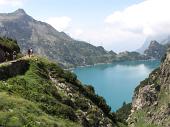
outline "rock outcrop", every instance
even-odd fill
[[[135,89],[134,97],[133,97],[131,114],[128,119],[127,121],[128,121],[130,127],[150,126],[157,127],[169,127],[170,125],[170,52],[167,52],[166,56],[165,57],[162,61],[163,61],[160,67],[152,72],[149,76],[150,77],[141,82],[139,86]]]

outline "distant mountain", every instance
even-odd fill
[[[0,36],[6,36],[17,40],[22,52],[26,52],[28,48],[32,47],[35,53],[48,57],[50,59],[61,62],[64,66],[70,67],[88,65],[92,65],[98,63],[105,63],[112,62],[112,61],[115,57],[116,53],[107,51],[102,47],[101,46],[97,47],[90,44],[82,41],[78,41],[73,39],[69,36],[63,32],[59,32],[51,26],[48,24],[34,19],[30,16],[26,14],[26,13],[23,9],[19,9],[12,13],[6,13],[0,14]]]
[[[154,59],[161,59],[165,54],[168,47],[167,45],[163,45],[158,43],[158,42],[154,40],[155,41],[151,41],[149,46],[148,49],[147,48],[144,52],[145,55]]]
[[[145,41],[141,48],[137,49],[136,51],[142,54],[143,54],[145,50],[149,47],[150,43],[152,40],[156,40],[161,44],[166,45],[164,44],[169,44],[170,42],[170,35],[166,34],[167,35],[162,35],[148,36]]]
[[[116,60],[119,61],[132,60],[147,60],[151,58],[146,55],[143,55],[137,52],[133,52],[125,51],[126,52],[122,52],[118,54],[117,55]]]

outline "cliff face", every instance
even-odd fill
[[[170,125],[170,52],[167,52],[167,54],[162,63],[160,67],[152,72],[149,76],[148,78],[141,82],[139,86],[135,89],[134,97],[133,97],[131,114],[129,117],[128,122],[130,127],[140,127],[144,126],[161,127],[169,127]]]

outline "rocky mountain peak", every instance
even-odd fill
[[[154,59],[161,59],[162,57],[162,55],[163,57],[166,51],[167,46],[166,48],[166,46],[161,44],[154,40],[152,41],[151,41],[149,46],[148,49],[145,50],[144,53],[145,54],[150,57]]]
[[[25,13],[24,9],[19,9],[15,11],[12,13],[19,14],[26,15],[26,11]]]
[[[22,22],[29,21],[33,21],[33,18],[26,13],[23,9],[19,9],[15,11],[10,13],[0,13],[0,21],[1,23],[12,22],[16,22],[16,19],[18,23],[18,21]]]
[[[152,40],[150,43],[149,47],[160,45],[156,40]]]

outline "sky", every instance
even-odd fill
[[[156,36],[160,34],[170,33],[170,15],[169,16],[170,8],[170,0],[0,0],[0,13],[7,13],[12,12],[19,8],[23,8],[26,12],[34,18],[41,21],[49,23],[51,25],[59,31],[63,31],[75,39],[80,40],[86,41],[94,45],[98,46],[102,46],[108,50],[112,50],[116,52],[126,51],[133,51],[141,47],[144,42],[148,36]]]

